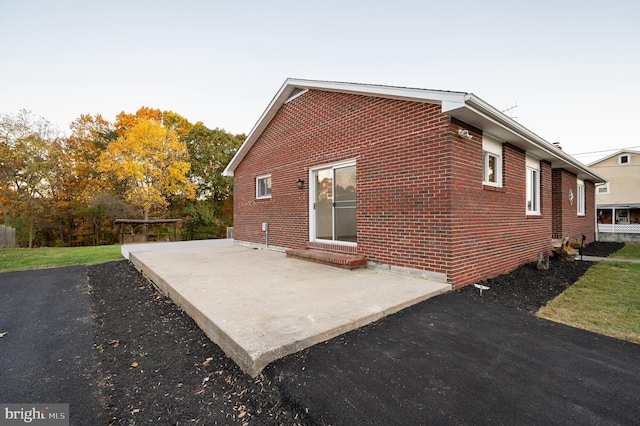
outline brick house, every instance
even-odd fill
[[[471,93],[345,83],[287,79],[225,170],[225,175],[234,177],[234,239],[240,243],[286,250],[339,253],[361,256],[369,267],[395,271],[447,282],[458,288],[508,271],[522,264],[536,259],[538,253],[551,254],[552,238],[579,238],[583,233],[591,243],[595,237],[594,184],[605,182],[604,178]]]

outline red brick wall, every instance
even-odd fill
[[[474,134],[473,143],[458,140],[453,152],[464,153],[455,157],[458,165],[455,172],[454,213],[454,237],[452,244],[453,261],[450,277],[456,286],[471,283],[507,272],[524,263],[535,260],[539,251],[548,256],[551,249],[551,168],[549,163],[541,162],[540,168],[541,190],[540,195],[541,215],[527,215],[525,196],[526,176],[525,153],[519,149],[508,144],[503,144],[503,187],[482,186],[482,170],[481,135]],[[458,145],[467,144],[466,151]]]
[[[482,187],[482,136],[480,132],[441,113],[439,105],[435,105],[319,91],[310,91],[284,105],[235,171],[234,196],[235,208],[234,225],[235,239],[265,244],[261,223],[269,221],[269,245],[290,248],[305,248],[309,240],[308,183],[309,169],[319,165],[350,159],[356,159],[357,187],[358,252],[372,262],[446,274],[448,280],[456,286],[466,285],[510,270],[523,263],[534,260],[539,251],[549,254],[551,235],[551,169],[548,163],[541,164],[541,216],[527,216],[525,210],[525,153],[514,147],[504,144],[503,188]],[[255,176],[272,174],[272,199],[255,201]],[[456,135],[459,128],[468,129],[474,137],[469,141]],[[305,188],[301,190],[296,187],[297,178],[305,179]]]
[[[553,237],[560,239],[568,237],[572,240],[581,240],[582,235],[587,236],[586,243],[588,244],[595,241],[595,210],[594,206],[595,188],[593,182],[585,181],[585,196],[586,200],[584,216],[578,216],[577,211],[577,179],[575,175],[567,171],[560,169],[553,170]],[[572,204],[569,199],[569,190],[573,191],[575,197]]]

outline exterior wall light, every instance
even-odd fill
[[[299,189],[303,189],[304,187],[304,183],[305,183],[304,179],[298,179],[297,182],[297,188]]]
[[[468,140],[470,140],[474,137],[469,133],[469,131],[465,129],[461,129],[457,131],[459,136]]]

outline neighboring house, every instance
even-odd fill
[[[225,170],[225,175],[234,177],[234,238],[241,244],[268,246],[304,257],[305,250],[313,257],[319,251],[366,258],[367,266],[440,280],[459,287],[506,272],[552,250],[552,238],[580,239],[585,234],[588,243],[595,240],[594,185],[606,182],[603,177],[471,93],[333,82],[287,79]]]
[[[628,150],[621,150],[590,164],[590,168],[605,177],[609,182],[596,187],[596,199],[598,215],[598,241],[640,241],[640,152]]]

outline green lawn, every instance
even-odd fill
[[[619,250],[609,257],[621,258],[640,259],[640,243],[630,242],[625,244],[625,246],[620,250]]]
[[[633,342],[640,343],[640,264],[606,261],[593,266],[575,283],[539,311],[537,316],[561,323]],[[615,253],[612,257],[640,259],[640,243],[627,243],[624,248]]]
[[[46,248],[26,249],[22,248],[10,249],[0,249],[0,272],[17,271],[77,265],[87,265],[122,259],[121,249],[121,245],[112,245],[110,246],[101,246],[62,248]]]

